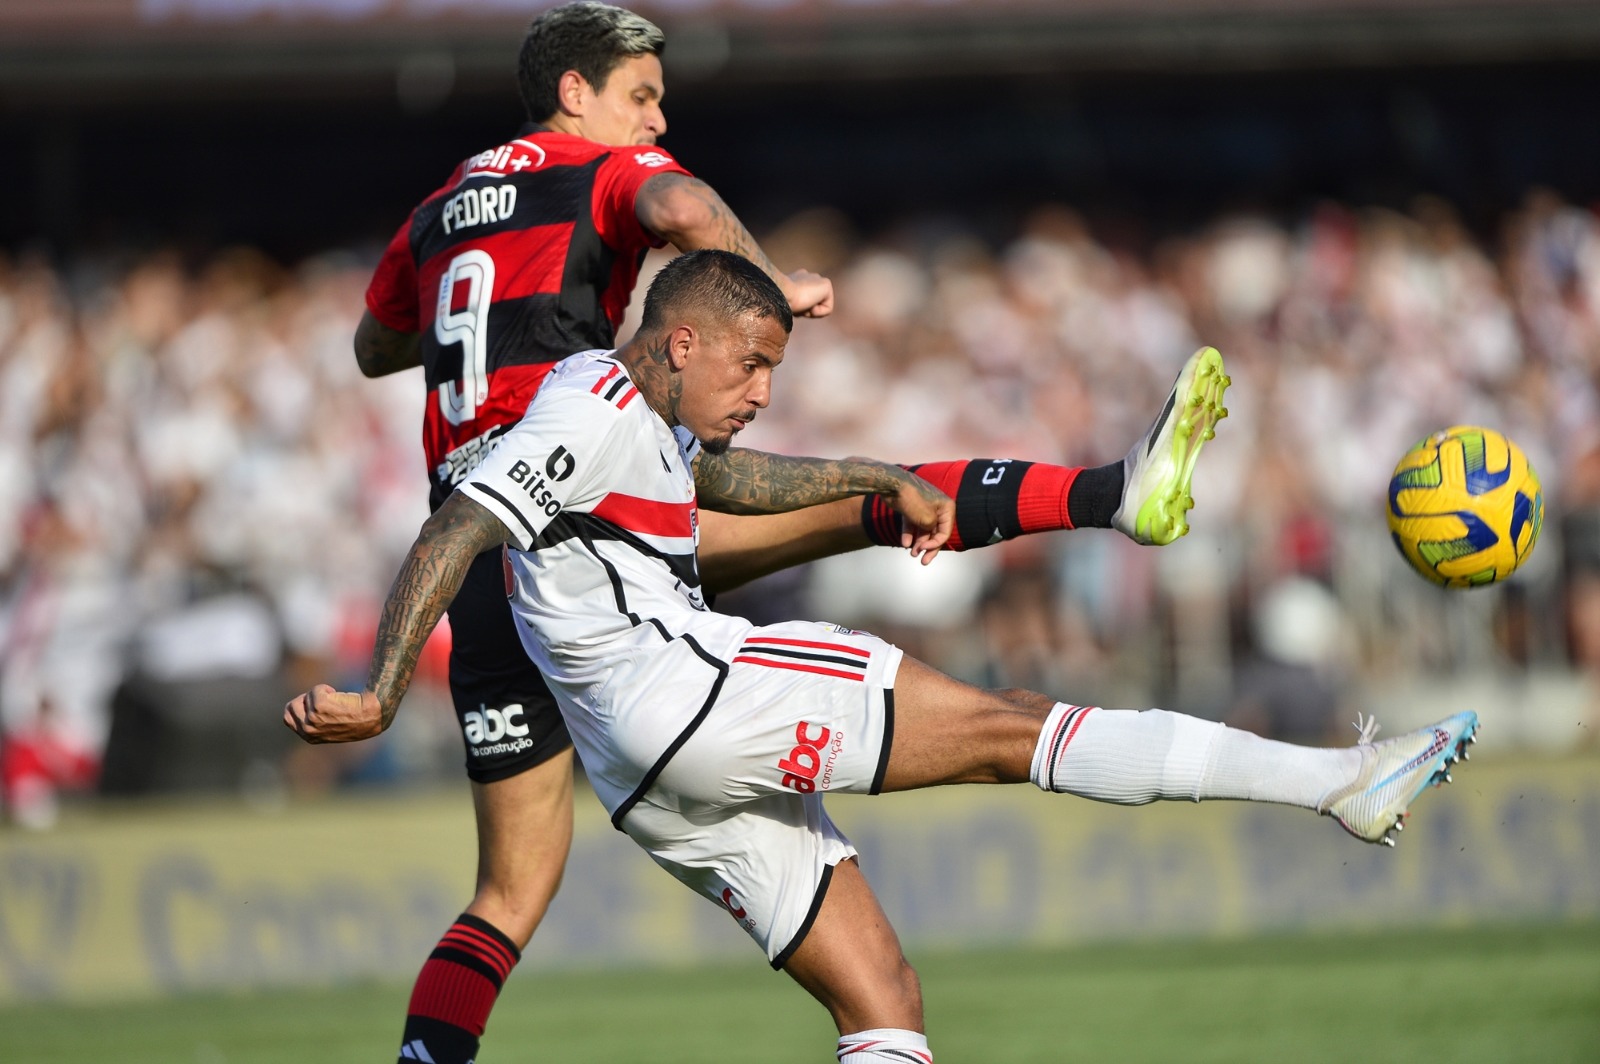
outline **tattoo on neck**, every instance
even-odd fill
[[[650,406],[672,424],[677,425],[678,398],[681,394],[681,376],[673,372],[670,365],[666,339],[660,337],[628,345],[621,354],[621,359],[635,385],[641,392]]]

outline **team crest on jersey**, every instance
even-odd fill
[[[469,158],[464,165],[461,181],[481,176],[507,177],[542,166],[546,160],[546,152],[536,144],[520,138],[509,143]]]

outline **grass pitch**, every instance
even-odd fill
[[[1238,941],[1103,945],[1073,949],[912,955],[924,981],[930,1038],[940,1064],[1065,1064],[1069,1062],[1330,1062],[1590,1062],[1600,1061],[1600,923],[1556,926],[1477,928],[1355,936],[1279,937]],[[757,964],[688,970],[524,975],[511,980],[491,1023],[481,1064],[556,1061],[573,1064],[759,1059],[774,1064],[830,1062],[834,1033],[825,1013],[788,980]],[[368,985],[246,996],[219,996],[111,1006],[29,1006],[0,1011],[0,1059],[37,1064],[225,1064],[393,1062],[408,986]]]

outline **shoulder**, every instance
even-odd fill
[[[609,147],[604,148],[608,157],[603,165],[605,169],[630,177],[637,182],[641,182],[658,173],[690,173],[671,153],[656,146],[641,145],[637,146]]]
[[[590,351],[571,356],[559,363],[551,370],[529,410],[530,416],[541,406],[565,411],[569,416],[608,425],[646,407],[623,366],[606,351]]]

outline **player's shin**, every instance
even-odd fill
[[[1047,718],[1034,754],[1030,777],[1040,788],[1113,803],[1135,805],[1160,800],[1236,799],[1290,804],[1314,809],[1331,792],[1350,783],[1361,767],[1359,750],[1312,748],[1269,740],[1215,722],[1158,709],[1131,711],[1057,704]]]
[[[487,1020],[505,980],[521,956],[513,942],[490,923],[464,912],[444,935],[425,964],[414,986],[398,1060],[447,1064],[470,1064],[476,1055]]]
[[[925,1035],[904,1029],[879,1028],[841,1036],[836,1054],[840,1064],[932,1064],[933,1058]]]
[[[906,467],[950,496],[956,503],[956,526],[947,549],[960,550],[979,548],[1030,533],[1093,527],[1111,528],[1112,516],[1120,505],[1124,483],[1123,462],[1095,468],[1066,467],[1008,459],[972,459],[959,461],[925,463]],[[877,545],[900,546],[900,518],[880,496],[865,496],[862,506],[862,526],[868,538]]]

